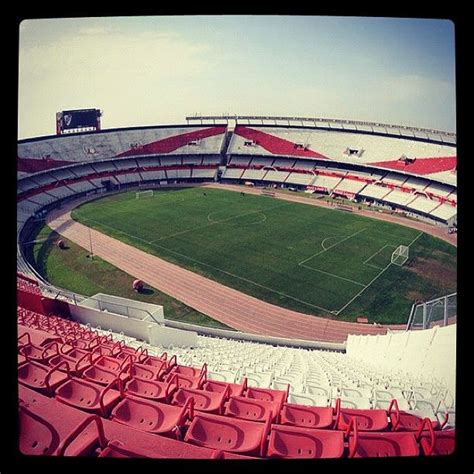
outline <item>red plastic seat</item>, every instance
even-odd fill
[[[89,351],[98,350],[100,340],[100,336],[96,334],[92,336],[87,335],[83,333],[79,335],[70,335],[65,338],[67,344],[72,345],[72,346],[80,349]]]
[[[69,368],[65,362],[63,362],[56,367],[50,368],[34,361],[27,361],[18,367],[18,382],[47,395],[53,395],[55,389],[60,385],[70,378]],[[64,365],[66,369],[66,374],[60,370]]]
[[[334,421],[334,412],[332,407],[318,407],[306,406],[295,404],[284,403],[281,411],[280,422],[283,425],[287,425],[319,429],[331,428]]]
[[[224,415],[259,422],[265,422],[270,417],[272,421],[276,420],[279,414],[279,406],[276,402],[272,402],[255,399],[251,399],[244,397],[235,397],[230,397],[224,412]]]
[[[200,373],[202,374],[196,377],[178,374],[172,371],[168,373],[165,379],[170,382],[176,375],[177,379],[179,388],[184,388],[201,389],[206,380],[206,372]]]
[[[20,451],[26,455],[52,455],[58,447],[59,441],[59,437],[56,431],[52,425],[42,418],[36,415],[24,406],[20,404],[19,411],[20,443]]]
[[[125,393],[144,398],[157,401],[169,402],[172,395],[177,389],[177,384],[176,377],[169,382],[153,381],[149,381],[134,377],[128,381],[125,387]]]
[[[20,347],[18,351],[21,355],[23,355],[29,360],[35,361],[37,362],[46,363],[54,356],[59,352],[59,347],[56,341],[47,347],[38,346],[31,344],[27,344]]]
[[[184,406],[189,398],[194,398],[194,410],[211,413],[222,414],[224,409],[224,404],[227,398],[227,391],[221,393],[204,391],[204,390],[185,388],[179,388],[174,394],[172,401],[172,404]]]
[[[145,449],[136,448],[132,450],[128,448],[121,442],[116,440],[113,440],[108,443],[106,448],[100,451],[98,457],[103,458],[103,457],[116,458],[163,458],[167,456],[156,455],[154,452],[145,448]]]
[[[353,418],[356,422],[358,431],[384,431],[388,429],[389,425],[388,418],[388,414],[386,410],[378,409],[372,409],[368,410],[362,409],[358,409],[340,408],[340,399],[337,399],[335,409],[335,416],[336,420],[335,425],[335,429],[342,430],[346,430]]]
[[[193,417],[193,399],[189,399],[183,407],[175,406],[147,400],[132,396],[128,396],[112,409],[111,419],[136,429],[158,434],[170,436],[180,437],[180,433],[179,428],[183,428],[187,419]]]
[[[424,419],[414,414],[399,410],[397,400],[392,400],[389,406],[388,413],[391,425],[393,431],[419,431],[423,424]],[[438,420],[432,420],[431,422],[433,430],[441,430],[445,426],[448,421],[448,414],[447,412],[445,418],[441,424]]]
[[[171,373],[174,373],[192,378],[199,377],[203,372],[207,372],[207,364],[203,364],[202,368],[190,367],[191,366],[177,365],[179,364],[172,366]]]
[[[267,452],[267,457],[286,458],[318,459],[323,458],[341,458],[344,453],[344,433],[341,431],[315,429],[292,426],[272,425]]]
[[[101,369],[107,370],[107,371],[115,373],[118,375],[123,369],[129,365],[129,360],[120,360],[110,356],[106,356],[102,355],[95,360],[94,365],[95,366]]]
[[[221,452],[216,450],[194,445],[159,435],[137,430],[127,425],[125,425],[106,419],[102,419],[103,428],[109,449],[106,453],[101,449],[98,454],[101,457],[109,456],[114,457],[144,457],[178,459],[214,459],[220,456]]]
[[[251,387],[247,387],[247,378],[244,381],[245,390],[244,388],[244,396],[248,398],[278,403],[280,407],[287,401],[288,397],[289,389],[289,385],[286,391],[284,390],[279,390],[260,388]]]
[[[18,354],[17,357],[17,365],[19,366],[24,363],[25,363],[27,359],[26,358],[26,357],[20,354]]]
[[[207,379],[202,385],[202,389],[208,391],[212,392],[221,393],[228,391],[228,396],[243,396],[244,386],[245,385],[241,384],[229,383]]]
[[[61,338],[57,336],[54,336],[49,333],[48,332],[31,328],[18,324],[18,346],[23,345],[32,344],[36,346],[44,347],[52,342],[61,342]]]
[[[73,356],[69,356],[69,354],[62,354],[60,353],[54,356],[48,361],[48,365],[52,367],[58,366],[61,362],[65,362],[69,368],[70,372],[72,376],[80,376],[83,372],[86,369],[92,365],[94,361],[93,354],[86,351],[77,352],[74,348],[71,352]],[[80,354],[84,354],[81,357]],[[75,354],[78,357],[74,357]]]
[[[418,456],[420,451],[414,432],[370,432],[372,431],[359,432],[354,418],[349,424],[346,434],[348,437],[349,457],[359,457],[363,458],[382,457],[403,457]]]
[[[123,341],[119,341],[120,352],[117,353],[115,357],[119,359],[123,360],[127,358],[131,358],[130,361],[138,363],[143,363],[148,357],[149,359],[147,348],[144,349],[141,347],[135,349],[131,347],[126,346]]]
[[[147,365],[157,366],[161,366],[163,362],[165,362],[168,370],[170,369],[169,364],[170,360],[168,360],[168,356],[166,352],[164,352],[161,356],[157,357],[158,356],[153,356],[147,355],[145,359],[143,359],[141,363]],[[176,358],[174,355],[174,360],[175,362]]]
[[[118,378],[106,387],[84,380],[73,377],[67,381],[55,390],[55,397],[58,401],[87,412],[97,414],[104,417],[108,415],[112,409],[119,401],[123,397],[122,382]],[[116,387],[120,390],[113,390],[113,387]]]
[[[163,377],[167,370],[166,362],[162,361],[160,365],[143,364],[135,362],[131,362],[129,370],[130,376],[138,378],[145,380],[153,381],[158,381],[163,379]]]
[[[424,418],[419,429],[416,434],[416,438],[425,456],[429,456],[448,455],[453,453],[455,449],[455,429],[439,430],[435,430],[433,423],[429,418]],[[447,416],[444,421],[447,422]]]
[[[251,455],[264,456],[265,444],[271,422],[269,417],[265,423],[256,422],[212,414],[202,413],[196,413],[193,418],[185,436],[184,441],[201,446],[224,451]]]
[[[103,385],[108,385],[112,382],[117,378],[125,382],[130,378],[126,369],[123,370],[118,374],[112,371],[106,370],[95,365],[91,365],[91,366],[85,369],[82,374],[82,378],[89,381]]]
[[[20,385],[19,390],[20,399],[19,412],[19,446],[22,453],[28,455],[63,455],[72,456],[91,455],[97,444],[106,447],[99,428],[92,430],[88,425],[93,422],[100,423],[100,418],[95,415],[89,415],[78,410],[62,404],[54,399],[50,399]]]
[[[448,429],[450,430],[434,430],[432,434],[425,431],[419,435],[419,443],[425,456],[449,455],[454,453],[455,447],[455,430]]]

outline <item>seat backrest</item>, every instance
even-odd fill
[[[22,405],[19,406],[19,420],[20,442],[19,448],[22,454],[27,455],[51,455],[57,448],[59,444],[59,436],[56,430],[49,422]]]

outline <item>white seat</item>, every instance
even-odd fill
[[[213,371],[209,370],[207,372],[207,376],[208,378],[213,380],[220,381],[228,383],[234,383],[235,379],[236,373],[231,371],[223,370],[216,371],[212,370]]]
[[[438,417],[436,412],[433,407],[430,403],[426,403],[420,402],[415,405],[415,407],[410,412],[422,418],[426,418],[426,417],[434,421],[438,421]]]
[[[273,380],[271,384],[271,388],[275,390],[282,390],[286,391],[288,387],[288,384],[290,387],[290,391],[295,390],[299,391],[297,390],[301,387],[295,387],[295,385],[289,383],[282,380]]]
[[[341,402],[341,408],[360,409],[372,409],[371,399],[363,397],[349,397],[345,398],[340,398]],[[335,399],[333,399],[333,406],[335,406]]]
[[[394,398],[385,398],[381,399],[377,398],[374,397],[372,401],[373,408],[376,409],[383,409],[387,410],[389,407],[392,399],[396,399],[399,409],[403,411],[407,411],[411,410],[411,406],[409,402],[409,401],[402,397],[403,398],[392,397]]]
[[[372,389],[366,388],[356,388],[358,389],[342,387],[338,389],[338,393],[341,398],[372,398]]]
[[[331,399],[332,393],[330,388],[313,385],[306,385],[305,389],[305,393],[311,395],[312,395],[320,397],[325,397],[328,401]]]
[[[249,373],[242,374],[239,382],[241,383],[244,378],[247,378],[247,382],[249,386],[263,388],[269,388],[272,380],[272,373],[257,373],[247,372]]]
[[[290,391],[288,399],[290,403],[313,406],[330,406],[330,401],[327,397],[315,395],[304,393],[295,393]]]

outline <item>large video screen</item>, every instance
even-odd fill
[[[100,113],[97,109],[87,109],[83,110],[62,111],[61,126],[62,130],[75,129],[80,128],[97,127],[97,119]]]

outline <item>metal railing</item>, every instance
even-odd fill
[[[407,324],[406,330],[419,329],[428,329],[436,325],[447,326],[447,325],[456,323],[457,317],[457,292],[425,302],[418,302],[413,304]]]
[[[375,132],[374,128],[380,129],[384,129],[387,134],[395,132],[402,136],[411,137],[419,137],[416,133],[424,134],[429,139],[430,135],[435,137],[449,145],[456,145],[456,133],[433,129],[401,125],[388,124],[379,122],[364,121],[332,118],[326,118],[271,116],[222,115],[213,115],[205,116],[196,114],[186,117],[186,122],[195,121],[200,121],[201,124],[208,121],[212,122],[213,124],[217,121],[222,121],[226,123],[231,120],[237,124],[241,122],[253,123],[265,126],[265,122],[271,122],[275,125],[279,122],[286,122],[289,126],[293,123],[303,126],[322,127],[322,126],[330,128],[332,124],[344,129],[344,125],[354,127],[355,132],[359,130],[357,127],[366,127]]]

